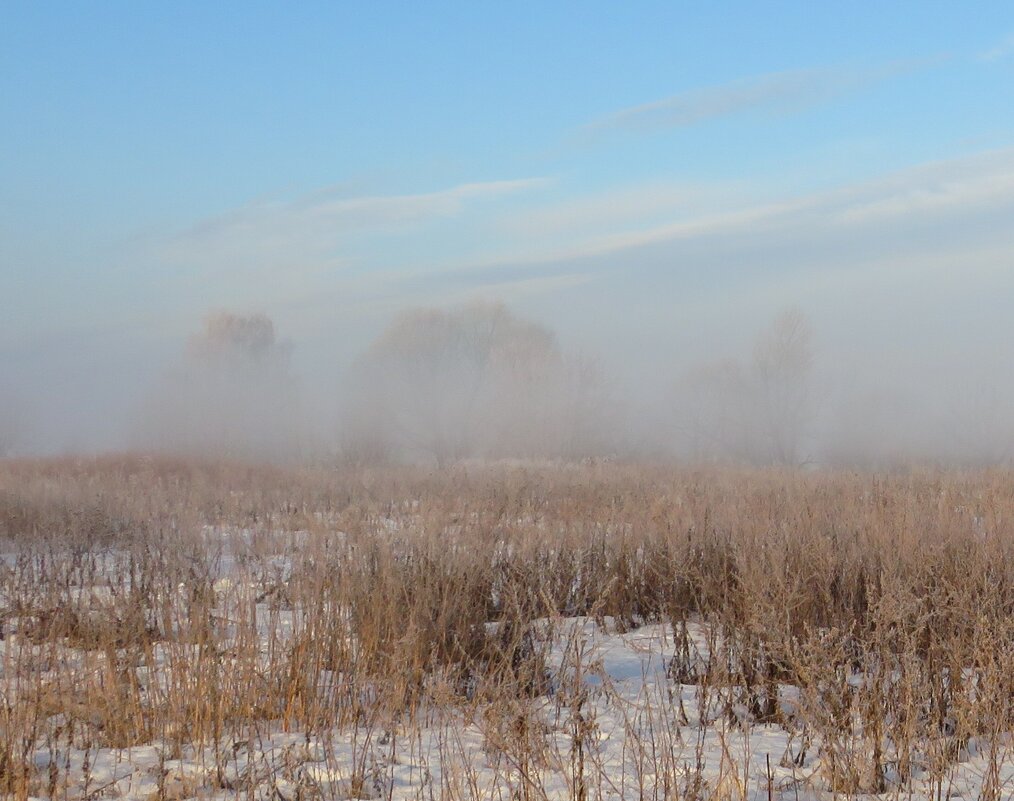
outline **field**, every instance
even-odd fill
[[[502,799],[800,799],[842,797],[1005,799],[1014,798],[1014,476],[1003,471],[870,474],[587,464],[576,466],[476,465],[438,471],[284,469],[130,456],[82,460],[0,461],[0,694],[0,794],[11,798]]]

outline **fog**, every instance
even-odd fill
[[[954,337],[949,348],[919,350],[910,343],[869,341],[872,330],[850,335],[799,304],[786,305],[749,320],[715,320],[691,348],[660,339],[646,343],[634,308],[598,321],[610,341],[603,347],[568,315],[553,321],[524,296],[510,304],[488,297],[444,304],[393,309],[356,338],[310,339],[304,345],[264,313],[211,310],[186,335],[160,342],[105,335],[78,343],[72,353],[40,348],[18,366],[8,353],[0,395],[0,446],[6,456],[98,452],[129,449],[214,458],[345,464],[413,463],[443,466],[471,460],[580,460],[596,458],[674,462],[824,467],[889,468],[913,464],[1008,465],[1014,457],[1014,416],[1010,337],[992,336],[987,343]],[[674,342],[695,341],[695,331],[684,331]]]
[[[539,181],[470,185],[427,194],[335,200],[327,193],[243,209],[142,243],[128,255],[164,270],[163,292],[141,291],[125,266],[110,284],[43,285],[33,295],[14,283],[5,297],[18,313],[0,318],[0,448],[8,455],[87,453],[131,449],[255,460],[445,464],[474,459],[575,460],[590,458],[877,468],[919,463],[958,465],[1010,464],[1014,447],[1014,151],[999,149],[768,201],[744,199],[732,188],[632,187],[575,202],[550,199]],[[360,267],[326,260],[323,252],[353,245],[362,251]],[[182,258],[198,273],[179,273]],[[516,194],[532,195],[521,209]]]
[[[1014,457],[1014,58],[1010,4],[869,15],[824,3],[800,8],[653,3],[633,13],[616,3],[586,14],[556,3],[520,9],[472,3],[468,10],[340,4],[245,13],[210,3],[176,13],[150,3],[67,12],[25,3],[0,26],[0,360],[0,454],[7,456],[143,451],[273,462],[450,464],[478,460],[632,459],[672,462],[884,468],[915,463],[1008,464]]]

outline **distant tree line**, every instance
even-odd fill
[[[452,309],[418,309],[402,312],[359,358],[345,380],[336,447],[339,458],[355,463],[426,462],[442,466],[469,459],[579,459],[612,455],[622,448],[620,410],[598,365],[588,358],[564,353],[555,336],[547,327],[517,317],[501,303],[476,303]],[[144,441],[166,451],[215,454],[238,458],[296,458],[306,446],[289,345],[277,339],[273,323],[265,315],[212,314],[149,399],[143,425]],[[797,465],[807,461],[814,411],[812,333],[807,317],[794,309],[783,314],[758,336],[749,361],[726,360],[700,366],[681,379],[671,413],[675,423],[668,452],[689,461],[721,461]]]
[[[800,466],[814,464],[866,467],[933,461],[970,465],[1002,464],[1011,462],[1014,424],[1005,395],[985,380],[955,389],[953,408],[940,411],[883,396],[839,393],[832,415],[824,406],[828,388],[818,385],[813,331],[808,317],[797,308],[785,311],[759,332],[743,356],[704,363],[680,375],[661,422],[654,422],[638,436],[628,418],[638,417],[616,399],[621,395],[593,359],[565,351],[550,328],[514,315],[503,303],[476,303],[448,309],[412,309],[399,314],[354,363],[332,403],[339,419],[330,433],[306,421],[292,362],[292,349],[265,315],[221,312],[210,315],[146,399],[137,443],[160,450],[248,459],[299,459],[309,454],[364,464],[407,462],[447,465],[470,459],[579,459],[608,456],[658,457],[686,462]],[[0,392],[0,456],[16,453],[25,435],[18,406]]]

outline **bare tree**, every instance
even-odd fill
[[[804,460],[803,449],[812,421],[814,407],[811,380],[813,363],[811,330],[806,315],[793,309],[782,313],[757,337],[750,362],[745,366],[734,358],[700,366],[685,376],[677,392],[677,417],[678,449],[694,461],[737,461],[749,463],[798,465]]]
[[[12,455],[15,449],[15,427],[7,417],[0,418],[0,459]],[[4,414],[1,409],[0,414]]]
[[[755,432],[752,427],[751,392],[749,376],[737,360],[726,359],[700,365],[684,375],[677,390],[676,413],[677,451],[694,462],[729,461],[752,461],[756,458],[757,446]]]
[[[189,349],[192,356],[197,359],[220,359],[225,366],[237,364],[241,359],[251,363],[288,358],[289,347],[277,342],[273,322],[265,314],[238,315],[224,310],[210,314],[205,320],[204,330],[190,339]]]
[[[996,377],[988,374],[969,381],[959,388],[958,394],[939,425],[944,437],[943,447],[945,455],[957,463],[979,467],[1010,463],[1014,452],[1014,423],[1009,412],[1008,394],[998,385]]]
[[[377,453],[408,458],[430,458],[441,466],[467,457],[534,456],[561,455],[565,449],[564,439],[575,439],[577,409],[574,395],[585,378],[562,356],[552,333],[541,325],[518,319],[501,303],[478,303],[448,311],[429,309],[408,311],[399,316],[362,358],[353,374],[343,436],[353,454]]]
[[[295,383],[290,368],[291,346],[277,340],[272,321],[263,314],[241,315],[219,311],[207,317],[203,330],[190,339],[181,362],[174,366],[161,383],[146,412],[145,438],[157,446],[171,451],[209,453],[234,457],[275,458],[293,455],[298,448]]]
[[[578,354],[565,359],[563,372],[558,383],[558,404],[553,425],[556,434],[557,454],[566,459],[583,459],[595,457],[612,456],[618,449],[620,442],[621,410],[615,398],[609,394],[607,381],[601,363],[596,359],[584,354]]]
[[[780,314],[756,340],[753,356],[753,369],[759,407],[761,430],[769,460],[780,464],[797,465],[801,461],[803,441],[812,421],[812,398],[811,375],[813,366],[812,333],[808,318],[799,309],[790,309]]]
[[[12,392],[8,392],[0,388],[0,458],[13,455],[23,446],[25,422],[23,408]]]

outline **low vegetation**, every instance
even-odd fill
[[[839,472],[689,470],[612,464],[366,470],[282,469],[135,457],[0,462],[0,624],[0,791],[12,798],[202,797],[218,794],[268,798],[805,798],[813,794],[1009,798],[1014,790],[1014,486],[1009,472],[856,474]]]

